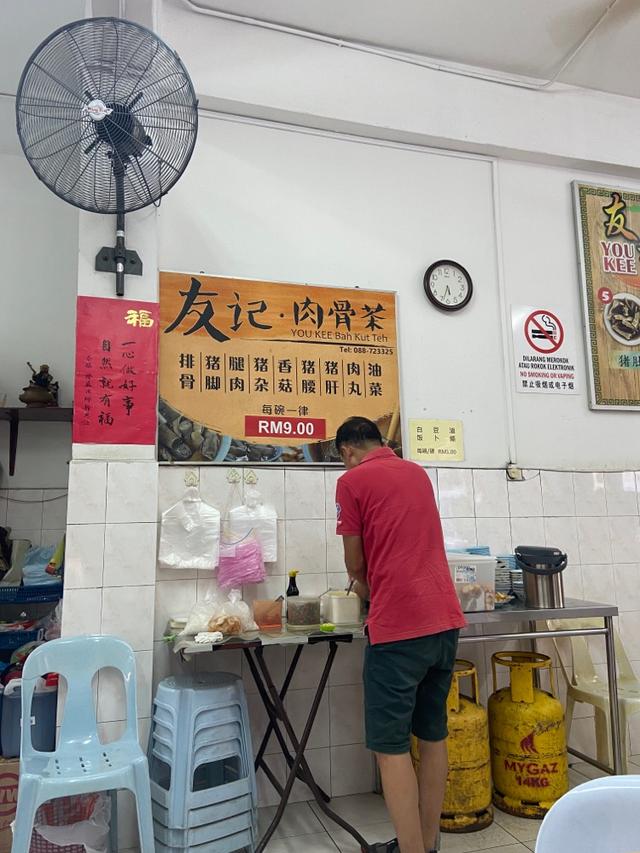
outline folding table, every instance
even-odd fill
[[[255,757],[255,768],[264,772],[281,798],[271,823],[255,848],[255,853],[264,851],[283,816],[294,783],[297,778],[309,787],[319,808],[332,820],[352,836],[362,848],[363,853],[368,853],[373,849],[356,829],[329,808],[330,797],[319,787],[305,758],[304,754],[339,646],[365,636],[362,628],[331,633],[315,632],[310,633],[285,631],[278,633],[255,632],[232,638],[221,644],[198,644],[189,640],[177,640],[176,648],[184,658],[200,653],[237,649],[242,650],[269,718],[269,723]],[[299,739],[292,725],[285,707],[284,700],[304,650],[310,645],[324,645],[327,650],[326,659],[302,733]],[[295,645],[295,651],[280,690],[276,687],[264,654],[264,648],[275,645]],[[269,767],[265,752],[271,736],[276,737],[288,768],[288,774],[283,787]],[[292,751],[287,743],[288,735]]]

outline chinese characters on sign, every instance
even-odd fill
[[[583,307],[590,382],[590,402],[593,409],[622,409],[637,410],[640,404],[640,285],[638,255],[640,248],[640,194],[623,190],[574,183],[574,190],[582,285]]]
[[[78,296],[73,437],[74,443],[119,444],[154,444],[156,439],[157,351],[159,313],[157,304],[126,300]]]
[[[576,353],[572,330],[560,318],[558,311],[524,306],[512,307],[512,320],[514,349],[516,390],[523,393],[574,394],[578,392],[578,381],[576,377]]]
[[[432,420],[410,419],[409,425],[411,458],[415,461],[426,465],[441,462],[459,462],[464,460],[463,426],[461,421],[455,420]]]
[[[394,448],[400,446],[395,295],[390,293],[255,281],[162,272],[160,278],[160,458],[202,461],[338,461],[330,442],[342,420],[358,413],[377,421]]]

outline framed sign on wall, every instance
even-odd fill
[[[160,461],[283,463],[340,461],[333,441],[339,424],[351,415],[361,415],[376,421],[390,445],[400,453],[401,446],[395,293],[249,280],[171,272],[160,273],[160,387],[158,448]]]
[[[576,219],[590,388],[590,405],[592,409],[619,410],[638,410],[640,406],[640,281],[638,252],[640,247],[640,194],[615,188],[595,186],[573,182]]]

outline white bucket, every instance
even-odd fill
[[[330,590],[323,596],[324,614],[324,620],[335,625],[358,625],[362,622],[360,598],[353,592],[348,595],[344,590]]]

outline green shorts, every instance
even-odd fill
[[[424,741],[439,741],[448,737],[446,703],[455,663],[459,630],[450,630],[438,634],[400,641],[366,646],[364,668],[365,725],[367,747],[373,751],[385,754],[402,754],[410,751],[410,733]]]

